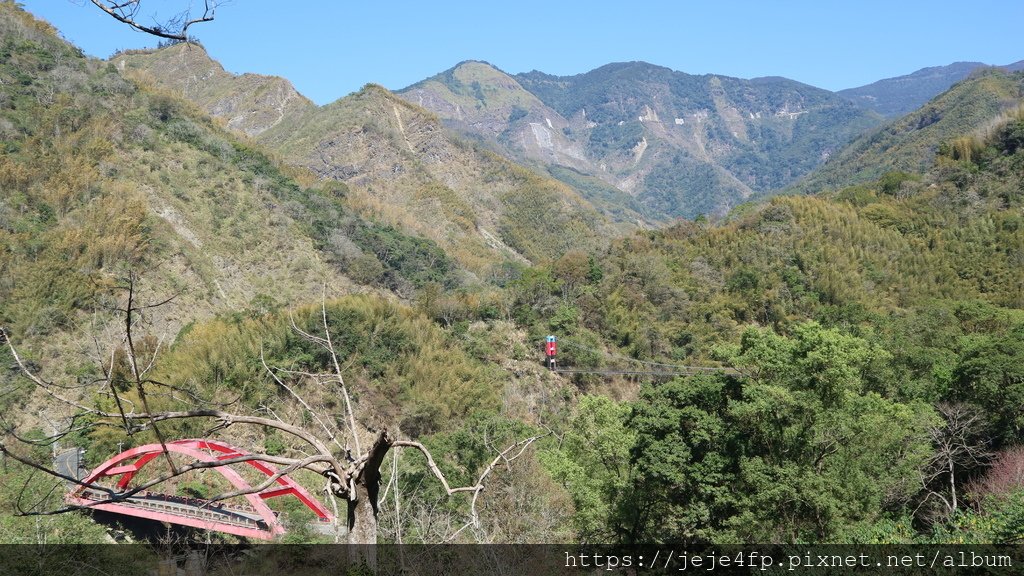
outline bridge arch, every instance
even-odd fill
[[[188,503],[181,503],[179,499],[165,495],[142,494],[125,501],[104,502],[110,498],[107,492],[88,487],[102,480],[114,481],[115,493],[127,491],[133,478],[147,464],[165,453],[161,444],[149,444],[126,450],[102,463],[85,477],[65,498],[68,503],[116,513],[261,539],[271,539],[287,531],[277,516],[264,500],[289,495],[295,496],[323,522],[334,521],[333,515],[306,490],[287,475],[282,475],[268,488],[244,496],[252,510],[243,512],[212,502],[193,499]],[[203,439],[186,439],[166,443],[166,452],[187,455],[197,461],[211,463],[246,456],[248,452],[219,441]],[[238,490],[249,490],[253,487],[230,465],[213,467]],[[277,468],[265,462],[250,460],[234,465],[247,465],[269,478],[277,473]]]

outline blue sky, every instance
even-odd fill
[[[831,90],[853,87],[937,65],[969,60],[1002,65],[1024,59],[1021,24],[1024,20],[1024,3],[1018,0],[957,2],[908,0],[790,1],[634,1],[518,0],[514,2],[426,2],[422,1],[364,2],[277,0],[233,0],[219,9],[216,21],[191,28],[213,56],[233,73],[251,72],[283,76],[318,104],[329,103],[372,81],[397,90],[451,67],[464,60],[484,60],[512,74],[536,69],[559,76],[581,73],[611,62],[642,60],[692,74],[712,73],[737,77],[782,76]],[[90,55],[105,58],[116,50],[154,46],[157,40],[121,25],[84,0],[20,0],[26,9],[54,24],[66,38]],[[186,6],[190,0],[143,0],[154,6]]]

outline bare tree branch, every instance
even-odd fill
[[[985,422],[978,410],[967,404],[938,403],[936,408],[943,420],[941,424],[931,427],[928,432],[934,448],[934,453],[927,463],[922,481],[929,494],[939,498],[945,505],[947,514],[954,514],[959,508],[957,475],[963,468],[971,468],[985,463],[992,455],[982,437]],[[940,478],[942,481],[937,488],[935,485]],[[948,497],[942,493],[948,493]]]
[[[193,18],[189,9],[161,23],[149,25],[142,24],[139,20],[139,15],[142,5],[142,0],[90,0],[92,4],[112,17],[136,30],[162,38],[180,41],[188,41],[188,29],[195,24],[214,21],[216,8],[222,3],[217,0],[204,0],[202,14]]]
[[[326,285],[324,285],[321,301],[322,320],[327,348],[330,353],[338,381],[341,388],[346,407],[351,432],[356,450],[356,458],[362,457],[362,453],[359,440],[354,416],[349,395],[344,380],[341,368],[332,342],[327,318],[326,307]]]
[[[394,497],[396,521],[396,536],[397,542],[400,546],[402,543],[401,520],[401,513],[399,493],[398,482],[398,476],[399,472],[398,467],[398,451],[393,451],[391,481],[388,486],[394,485]]]
[[[248,494],[258,493],[269,487],[283,476],[298,469],[303,468],[322,474],[324,469],[315,468],[314,464],[322,462],[327,463],[330,458],[323,455],[315,455],[299,460],[291,458],[254,454],[247,454],[210,462],[196,461],[184,466],[176,467],[177,472],[165,474],[122,492],[116,492],[111,488],[99,484],[87,483],[38,464],[15,453],[0,442],[0,452],[23,464],[69,483],[104,493],[107,497],[102,500],[97,500],[96,505],[124,501],[155,486],[192,471],[217,468],[245,462],[256,461],[264,462],[286,466],[256,486],[214,496],[209,500],[217,501]],[[31,512],[24,512],[19,515],[30,516],[39,516],[54,515],[92,507],[92,505],[80,505],[76,504],[50,510]]]
[[[87,412],[91,411],[91,409],[83,405],[65,398],[55,392],[51,389],[55,385],[46,381],[31,371],[22,359],[14,346],[4,328],[0,327],[0,340],[6,343],[15,361],[22,373],[32,381],[38,388],[51,397],[65,404]]]
[[[148,401],[137,362],[137,355],[132,331],[133,321],[133,313],[141,311],[142,307],[136,307],[134,303],[136,278],[134,272],[130,272],[127,281],[127,301],[126,306],[122,311],[125,315],[125,342],[127,347],[129,362],[135,382],[136,391],[146,413],[153,414]],[[165,459],[172,473],[177,474],[174,463],[166,446],[166,442],[155,421],[151,419],[151,427],[165,455]]]
[[[363,455],[350,395],[345,384],[343,373],[330,332],[326,308],[326,286],[324,286],[321,301],[321,316],[324,336],[322,337],[307,332],[299,327],[295,321],[294,317],[290,316],[291,327],[294,331],[307,340],[320,346],[330,355],[334,370],[333,378],[337,379],[345,405],[349,429],[355,449],[355,458],[359,458]],[[318,375],[302,373],[317,379]]]
[[[149,430],[154,431],[170,471],[125,490],[117,490],[94,483],[86,483],[19,455],[0,442],[0,452],[36,470],[103,495],[102,502],[120,501],[188,472],[251,461],[262,461],[283,466],[257,485],[216,495],[210,500],[215,501],[264,491],[285,475],[299,469],[310,470],[327,478],[329,498],[344,497],[348,506],[349,543],[375,543],[382,466],[388,451],[394,448],[412,447],[424,455],[429,469],[449,496],[461,493],[471,494],[469,520],[448,537],[449,542],[467,529],[480,530],[478,502],[487,479],[502,462],[507,469],[536,441],[552,432],[522,439],[499,451],[487,438],[485,443],[496,455],[471,486],[452,487],[425,445],[417,441],[394,439],[386,427],[379,431],[373,444],[364,453],[359,442],[359,430],[344,376],[344,371],[333,342],[326,304],[326,286],[321,303],[322,336],[310,334],[298,327],[292,317],[292,330],[329,353],[334,373],[318,375],[271,368],[261,347],[260,362],[277,384],[286,390],[297,406],[313,417],[326,436],[283,421],[269,405],[261,408],[273,417],[229,412],[203,404],[189,409],[156,411],[149,404],[147,387],[160,386],[169,389],[172,397],[180,389],[146,376],[156,365],[155,357],[162,347],[162,340],[158,342],[150,359],[140,359],[135,333],[143,320],[142,311],[152,306],[137,303],[136,275],[131,274],[125,287],[127,293],[126,306],[114,309],[124,315],[124,338],[117,344],[125,350],[126,358],[120,360],[111,353],[109,365],[103,367],[102,391],[113,394],[117,409],[87,405],[58,393],[54,384],[43,379],[21,358],[4,330],[0,328],[0,342],[6,343],[21,372],[42,392],[75,411],[66,429],[75,430],[78,419],[87,418],[87,426],[118,426],[130,435]],[[259,455],[254,454],[210,462],[174,462],[161,429],[163,422],[208,418],[214,422],[208,435],[240,423],[281,431],[307,445],[310,451],[301,458]],[[298,390],[279,377],[279,373],[309,377],[320,386],[335,379],[345,401],[345,417],[355,448],[355,457],[337,440],[345,425],[323,419]],[[140,411],[117,391],[117,362],[127,361],[140,405]],[[398,467],[397,451],[393,455],[390,487],[394,483],[396,515],[401,513],[397,483]],[[24,512],[33,515],[48,515],[89,507],[76,504],[54,510]],[[132,8],[135,2],[126,0],[121,7]],[[68,433],[55,430],[54,439]],[[337,454],[331,451],[332,444],[343,451]],[[186,390],[193,400],[202,401]],[[17,441],[25,440],[12,434]]]
[[[321,427],[328,436],[329,440],[333,441],[340,449],[344,450],[344,448],[338,440],[334,431],[329,428],[319,416],[302,397],[280,379],[277,376],[274,372],[267,364],[265,360],[263,348],[261,343],[260,354],[260,358],[262,365],[275,382],[287,391],[310,415]]]
[[[462,492],[471,492],[472,496],[470,504],[470,520],[449,536],[446,541],[451,542],[462,532],[469,527],[480,528],[480,522],[477,507],[478,498],[484,489],[484,483],[487,478],[502,461],[507,465],[524,454],[527,448],[536,441],[550,435],[550,431],[544,434],[532,436],[518,441],[501,451],[481,473],[475,485],[462,487],[452,488],[434,460],[429,450],[421,442],[402,440],[394,441],[391,446],[398,447],[408,447],[417,449],[425,456],[428,468],[441,483],[449,496]]]
[[[0,340],[6,343],[22,373],[48,395],[71,407],[77,408],[80,412],[76,417],[88,415],[123,420],[126,430],[130,434],[154,427],[159,422],[170,420],[198,418],[212,418],[218,420],[218,424],[214,429],[226,428],[236,423],[263,426],[277,429],[290,434],[308,443],[331,464],[334,469],[341,473],[345,469],[332,454],[329,448],[313,435],[299,427],[276,420],[253,416],[234,414],[214,409],[206,409],[185,411],[149,412],[138,413],[121,411],[113,413],[95,409],[62,397],[51,390],[49,384],[30,370],[21,358],[4,329],[0,328]],[[164,453],[168,453],[165,443],[161,442]],[[142,420],[146,424],[136,424],[136,420]]]

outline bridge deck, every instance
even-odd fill
[[[110,512],[207,529],[218,530],[242,536],[267,539],[273,536],[268,531],[268,525],[255,510],[249,510],[242,506],[210,502],[162,494],[141,492],[123,500],[110,501],[110,496],[105,492],[93,490],[84,490],[79,497],[70,499],[73,503]]]

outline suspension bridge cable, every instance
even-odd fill
[[[692,375],[702,373],[723,373],[741,375],[741,371],[731,367],[697,366],[673,364],[641,360],[573,343],[572,341],[563,339],[558,342],[565,346],[588,352],[593,352],[606,358],[617,359],[637,363],[642,365],[674,369],[673,371],[665,370],[660,371],[654,370],[650,371],[615,369],[607,369],[557,368],[552,371],[563,373],[615,374],[660,375]]]

